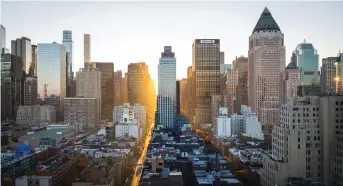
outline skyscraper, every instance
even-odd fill
[[[97,103],[95,106],[96,106],[96,116],[97,120],[95,121],[99,121],[101,119],[102,107],[101,108],[102,100],[102,88],[101,83],[102,79],[101,78],[102,74],[99,70],[95,68],[95,65],[91,65],[89,62],[85,67],[86,68],[82,68],[77,72],[76,73],[76,96],[82,98],[95,98]]]
[[[249,49],[248,72],[248,86],[249,104],[260,120],[262,125],[263,133],[270,134],[272,130],[273,125],[279,123],[279,111],[280,101],[282,101],[282,72],[285,66],[285,58],[284,35],[281,31],[278,25],[267,8],[265,8],[262,13],[249,39]]]
[[[166,128],[174,128],[174,125],[176,113],[176,60],[174,52],[172,52],[172,46],[164,46],[164,52],[161,53],[161,58],[159,59],[158,72],[158,101],[159,123],[162,124]]]
[[[11,41],[11,53],[16,56],[21,57],[23,62],[23,67],[22,67],[26,74],[30,74],[29,73],[30,68],[34,68],[32,66],[32,51],[31,41],[30,39],[26,37],[22,37]]]
[[[2,25],[0,25],[0,51],[1,49],[0,54],[3,48],[5,49],[6,47],[6,30],[4,26]]]
[[[45,104],[48,105],[54,106],[56,111],[56,121],[62,121],[64,117],[63,118],[64,110],[63,101],[66,95],[66,52],[65,47],[61,44],[54,42],[52,43],[40,43],[37,45],[38,49],[37,66],[37,82],[39,99],[44,100]]]
[[[293,53],[293,57],[292,61],[296,62],[297,66],[303,70],[303,76],[304,80],[303,84],[306,85],[319,84],[319,76],[318,72],[319,68],[318,64],[319,56],[316,49],[315,49],[311,43],[307,43],[304,39],[304,42],[298,45]]]
[[[72,31],[68,30],[64,30],[63,33],[63,37],[62,44],[63,44],[65,48],[67,53],[68,53],[67,58],[67,97],[71,97],[72,95],[72,90],[73,72],[73,44],[72,35]]]
[[[146,95],[145,87],[149,75],[148,68],[147,64],[143,62],[138,62],[140,63],[130,63],[128,66],[127,79],[127,83],[128,99],[131,104],[139,103],[143,105],[145,105],[145,100],[147,93]]]
[[[193,44],[192,48],[193,54],[192,64],[192,68],[195,84],[195,98],[198,99],[195,103],[200,103],[196,105],[196,115],[202,116],[202,119],[196,119],[199,123],[194,123],[198,128],[202,124],[206,124],[210,122],[211,118],[211,113],[206,111],[209,111],[211,106],[209,102],[205,100],[211,100],[211,95],[215,94],[219,94],[220,88],[219,82],[220,80],[220,39],[196,39]]]
[[[229,70],[225,72],[226,80],[226,92],[228,96],[228,103],[227,108],[228,106],[228,111],[229,115],[233,114],[234,113],[238,113],[240,108],[237,106],[236,101],[236,93],[238,85],[238,79],[239,77],[238,70]]]
[[[121,90],[122,76],[122,72],[123,71],[119,70],[113,73],[114,79],[114,106],[116,106],[120,105],[121,99]]]
[[[114,104],[114,66],[113,62],[91,62],[96,66],[94,66],[97,70],[101,72],[101,91],[102,97],[101,95],[102,107],[102,114],[108,119],[112,119],[112,112]]]
[[[248,105],[248,58],[243,56],[242,56],[238,58],[237,58],[232,62],[233,66],[233,70],[237,70],[238,72],[238,86],[236,90],[236,104],[238,108],[239,109],[240,109],[242,105]]]
[[[36,77],[37,75],[37,45],[31,45],[32,55],[32,64],[31,68],[29,72],[29,75],[32,77]]]
[[[91,35],[89,34],[84,34],[84,63],[91,62]]]

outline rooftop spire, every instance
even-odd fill
[[[263,13],[268,13],[269,15],[270,12],[266,6],[263,11]]]

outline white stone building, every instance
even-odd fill
[[[144,128],[146,127],[146,110],[144,105],[139,104],[135,104],[131,105],[130,103],[124,103],[123,105],[115,106],[113,110],[113,125],[117,124],[116,123],[121,121],[122,114],[124,110],[124,108],[128,108],[130,110],[134,113],[134,117],[138,120],[141,127]]]
[[[40,105],[35,105],[33,106],[19,106],[17,112],[16,123],[19,125],[27,127],[36,127],[34,126],[42,127],[47,126],[52,123],[56,122],[56,111],[53,106],[46,105],[38,106]]]

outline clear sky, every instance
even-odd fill
[[[265,6],[270,10],[274,18],[285,35],[286,57],[288,63],[292,52],[298,44],[304,40],[313,44],[318,51],[321,59],[325,57],[336,56],[339,49],[343,50],[343,2],[298,2],[294,1],[286,2],[233,2],[227,1],[215,2],[211,1],[205,2],[113,2],[30,2],[18,1],[12,2],[4,1],[1,8],[1,22],[7,30],[7,48],[10,48],[10,40],[24,36],[31,38],[32,44],[43,42],[57,42],[62,43],[62,31],[66,29],[72,30],[74,43],[74,72],[83,66],[83,33],[91,34],[92,44],[91,55],[92,61],[101,62],[114,62],[115,70],[127,71],[127,64],[142,61],[147,62],[153,78],[157,79],[157,66],[160,55],[165,45],[172,46],[177,58],[177,77],[182,78],[187,76],[187,68],[192,62],[192,43],[195,39],[208,38],[219,38],[221,42],[221,50],[225,52],[225,63],[231,63],[234,58],[241,55],[247,56],[248,50],[248,39],[259,18]]]

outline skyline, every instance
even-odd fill
[[[336,56],[339,50],[343,48],[343,37],[338,31],[343,29],[343,25],[339,24],[342,20],[343,12],[339,10],[343,2],[295,2],[276,2],[272,3],[258,2],[135,2],[103,2],[99,3],[87,2],[2,2],[1,22],[6,29],[6,44],[9,49],[10,41],[23,36],[30,38],[32,44],[57,42],[62,44],[63,30],[69,30],[73,31],[74,51],[74,58],[73,71],[75,72],[83,67],[83,34],[91,34],[92,51],[91,56],[93,62],[114,62],[115,70],[121,70],[126,73],[128,63],[146,62],[153,79],[157,79],[157,68],[161,49],[165,46],[172,46],[176,54],[177,64],[177,79],[187,77],[187,68],[192,62],[192,45],[195,39],[221,39],[221,51],[225,51],[225,63],[230,64],[238,56],[243,55],[247,57],[248,49],[248,39],[264,8],[268,8],[285,35],[286,57],[286,66],[289,62],[291,54],[299,43],[306,39],[307,42],[312,43],[319,53],[319,67],[322,58]],[[323,14],[318,14],[319,11],[330,12]],[[19,12],[22,16],[13,16]],[[204,27],[207,23],[210,26]]]

